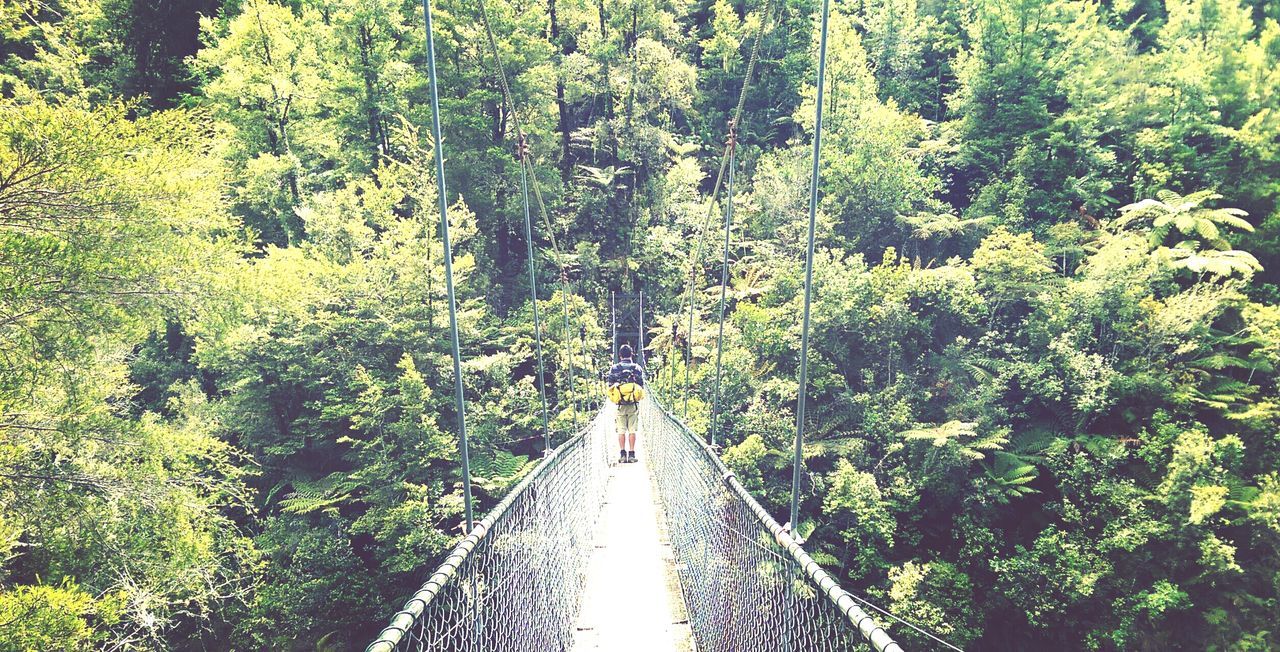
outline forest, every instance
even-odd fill
[[[1280,650],[1280,3],[1259,0],[836,0],[829,24],[801,507],[806,549],[849,589],[967,650]],[[405,0],[5,0],[0,6],[0,650],[360,650],[462,533],[461,475],[421,2]],[[559,442],[601,391],[594,378],[609,359],[609,293],[645,292],[650,381],[659,397],[689,397],[687,420],[699,434],[711,429],[720,287],[719,210],[733,202],[718,439],[726,462],[780,521],[790,502],[816,80],[819,0],[488,0],[516,111],[507,107],[475,1],[438,0],[433,15],[472,465],[479,510],[494,504],[541,456],[541,426],[515,122],[525,131],[548,217],[533,228],[552,427]],[[761,41],[738,132],[733,195],[710,196],[756,34]],[[910,629],[889,628],[907,649],[935,649]],[[690,285],[697,318],[686,327]]]

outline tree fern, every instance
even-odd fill
[[[1156,252],[1169,256],[1172,265],[1178,269],[1183,269],[1196,274],[1205,274],[1222,277],[1239,276],[1249,276],[1262,269],[1261,263],[1251,254],[1240,250],[1216,250],[1212,249],[1202,250],[1197,242],[1187,240],[1179,243],[1173,247],[1161,247]]]
[[[897,215],[898,221],[911,228],[913,237],[923,240],[936,240],[941,241],[981,230],[988,227],[995,220],[994,216],[985,216],[963,219],[951,213],[920,212],[912,215]]]
[[[1121,215],[1114,224],[1120,229],[1145,228],[1148,232],[1149,246],[1156,255],[1168,257],[1174,267],[1194,273],[1226,277],[1237,275],[1248,276],[1262,269],[1254,255],[1244,251],[1231,249],[1225,234],[1226,230],[1254,231],[1253,227],[1245,218],[1247,212],[1234,208],[1209,208],[1202,206],[1205,202],[1220,199],[1221,195],[1208,191],[1195,192],[1185,196],[1166,190],[1160,190],[1156,199],[1149,198],[1120,208]],[[1182,238],[1172,246],[1164,245],[1175,232]]]
[[[984,434],[979,434],[976,429],[976,423],[953,420],[940,425],[908,430],[899,434],[907,440],[922,441],[929,441],[934,448],[954,447],[961,456],[970,460],[980,460],[985,458],[987,451],[1001,450],[1008,442],[1008,428],[999,428]]]
[[[999,504],[1007,504],[1018,498],[1039,492],[1027,485],[1038,477],[1038,471],[1032,458],[1002,451],[995,451],[993,465],[984,467],[987,479],[991,482],[993,499]]]
[[[602,168],[581,164],[577,166],[578,172],[577,181],[595,186],[603,190],[611,189],[620,181],[620,177],[628,176],[631,172],[630,168],[623,166],[607,166]]]
[[[301,515],[319,512],[336,514],[339,507],[348,500],[358,485],[345,472],[336,472],[313,481],[297,480],[292,481],[293,491],[280,501],[281,512]]]
[[[515,455],[506,451],[499,450],[490,455],[478,455],[471,460],[471,469],[473,482],[478,486],[496,495],[503,493],[518,481],[527,467],[531,466],[529,455]]]
[[[1116,224],[1122,228],[1149,222],[1151,247],[1161,245],[1170,233],[1175,230],[1185,237],[1196,237],[1218,248],[1225,248],[1226,243],[1222,236],[1221,227],[1253,232],[1253,226],[1245,219],[1246,211],[1233,208],[1207,208],[1202,205],[1206,202],[1221,199],[1222,195],[1209,191],[1199,191],[1183,196],[1168,190],[1159,190],[1156,199],[1148,198],[1121,208],[1121,216]]]

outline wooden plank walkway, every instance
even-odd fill
[[[690,649],[688,626],[682,623],[684,610],[676,583],[671,578],[669,546],[660,535],[658,506],[652,490],[642,432],[637,445],[637,463],[612,465],[603,511],[598,525],[596,545],[589,567],[583,606],[578,625],[575,652],[683,652]]]

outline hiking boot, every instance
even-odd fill
[[[631,463],[635,463],[637,460],[635,456],[635,452],[630,450],[627,462]]]
[[[619,463],[627,463],[628,459],[627,452],[623,449],[620,453]]]

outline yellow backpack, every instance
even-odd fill
[[[625,405],[635,404],[643,400],[645,394],[644,390],[639,384],[631,382],[625,382],[620,384],[610,385],[608,389],[608,397],[614,404]]]

